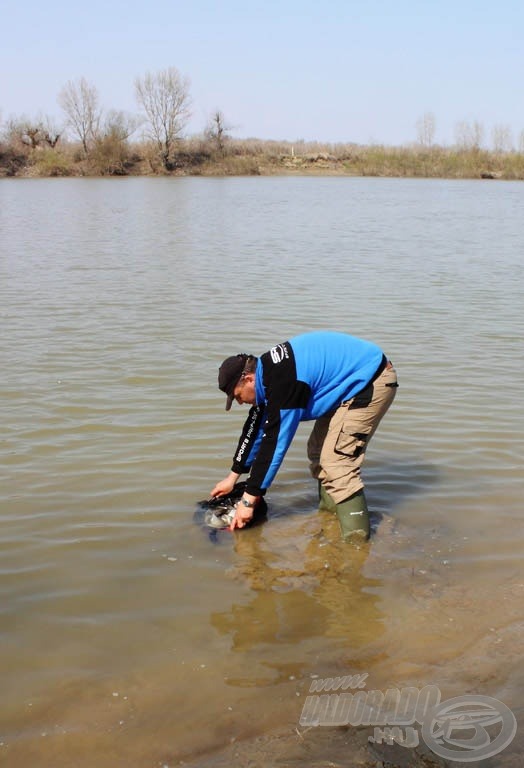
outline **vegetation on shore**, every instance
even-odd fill
[[[149,143],[132,143],[117,136],[109,136],[95,143],[86,157],[79,143],[65,142],[53,147],[43,143],[32,146],[20,141],[12,142],[0,141],[0,177],[134,176],[181,175],[204,176],[285,175],[335,175],[392,177],[478,179],[482,178],[524,180],[524,154],[515,152],[497,152],[479,149],[453,149],[434,146],[428,148],[416,145],[408,147],[365,146],[347,144],[328,145],[315,143],[227,139],[221,147],[207,137],[178,140],[168,168],[162,163],[155,146]]]
[[[477,122],[456,124],[457,145],[451,149],[434,143],[436,119],[432,112],[425,113],[417,124],[418,142],[409,146],[393,147],[378,145],[364,146],[350,143],[328,144],[234,139],[220,109],[215,110],[201,136],[185,139],[184,131],[190,116],[189,80],[172,67],[135,80],[135,97],[141,111],[136,115],[114,110],[102,111],[97,89],[83,78],[67,83],[57,97],[65,119],[59,127],[48,116],[31,119],[24,116],[9,119],[0,131],[0,177],[133,176],[179,175],[222,176],[257,175],[337,175],[386,177],[524,179],[524,130],[521,136],[519,152],[513,149],[510,132],[507,126],[495,126],[493,133],[493,150],[483,149],[483,126]],[[138,142],[133,138],[140,130],[142,137]]]

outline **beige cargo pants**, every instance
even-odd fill
[[[353,398],[343,403],[335,410],[316,420],[308,442],[307,450],[312,476],[319,480],[336,504],[346,500],[364,487],[361,477],[361,469],[369,443],[381,420],[389,408],[395,397],[398,384],[396,370],[389,361],[387,366],[377,378]]]

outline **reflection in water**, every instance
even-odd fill
[[[307,649],[318,648],[344,650],[345,659],[383,631],[382,618],[373,589],[380,586],[380,580],[365,577],[362,572],[369,553],[369,543],[357,545],[341,541],[337,518],[331,514],[323,511],[309,515],[292,515],[249,530],[236,532],[234,543],[236,558],[229,576],[245,583],[254,594],[247,603],[234,603],[230,610],[212,613],[211,624],[222,634],[230,635],[232,652],[256,652],[258,661],[263,656],[265,666],[276,672],[265,684],[274,683],[310,671],[312,659]],[[262,684],[261,678],[229,677],[229,684],[245,686]],[[298,647],[304,660],[301,664],[296,663]]]

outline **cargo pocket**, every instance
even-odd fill
[[[352,433],[342,429],[337,439],[335,446],[335,453],[343,455],[355,459],[359,457],[365,450],[367,445],[368,435],[364,433]]]

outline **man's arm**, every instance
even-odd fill
[[[242,431],[235,453],[231,470],[229,474],[215,485],[211,492],[211,497],[227,495],[232,491],[241,474],[248,472],[254,457],[256,453],[259,441],[260,426],[264,413],[263,409],[259,406],[253,406],[250,410],[247,418],[244,424]]]
[[[246,492],[254,496],[264,495],[266,490],[271,484],[281,464],[299,425],[301,413],[300,409],[292,409],[273,412],[268,407],[268,418],[264,425],[264,430],[259,450],[255,458],[247,483]]]
[[[247,418],[244,424],[242,431],[234,456],[231,471],[240,474],[247,472],[251,465],[256,454],[258,445],[260,441],[260,432],[264,414],[264,410],[260,405],[255,405],[250,410]]]
[[[298,380],[294,352],[289,342],[285,342],[261,356],[260,360],[263,368],[263,380],[266,398],[266,410],[261,424],[262,438],[256,456],[253,457],[251,470],[246,489],[252,495],[263,495],[273,480],[280,466],[292,440],[309,399],[311,392],[309,385],[303,381]]]

